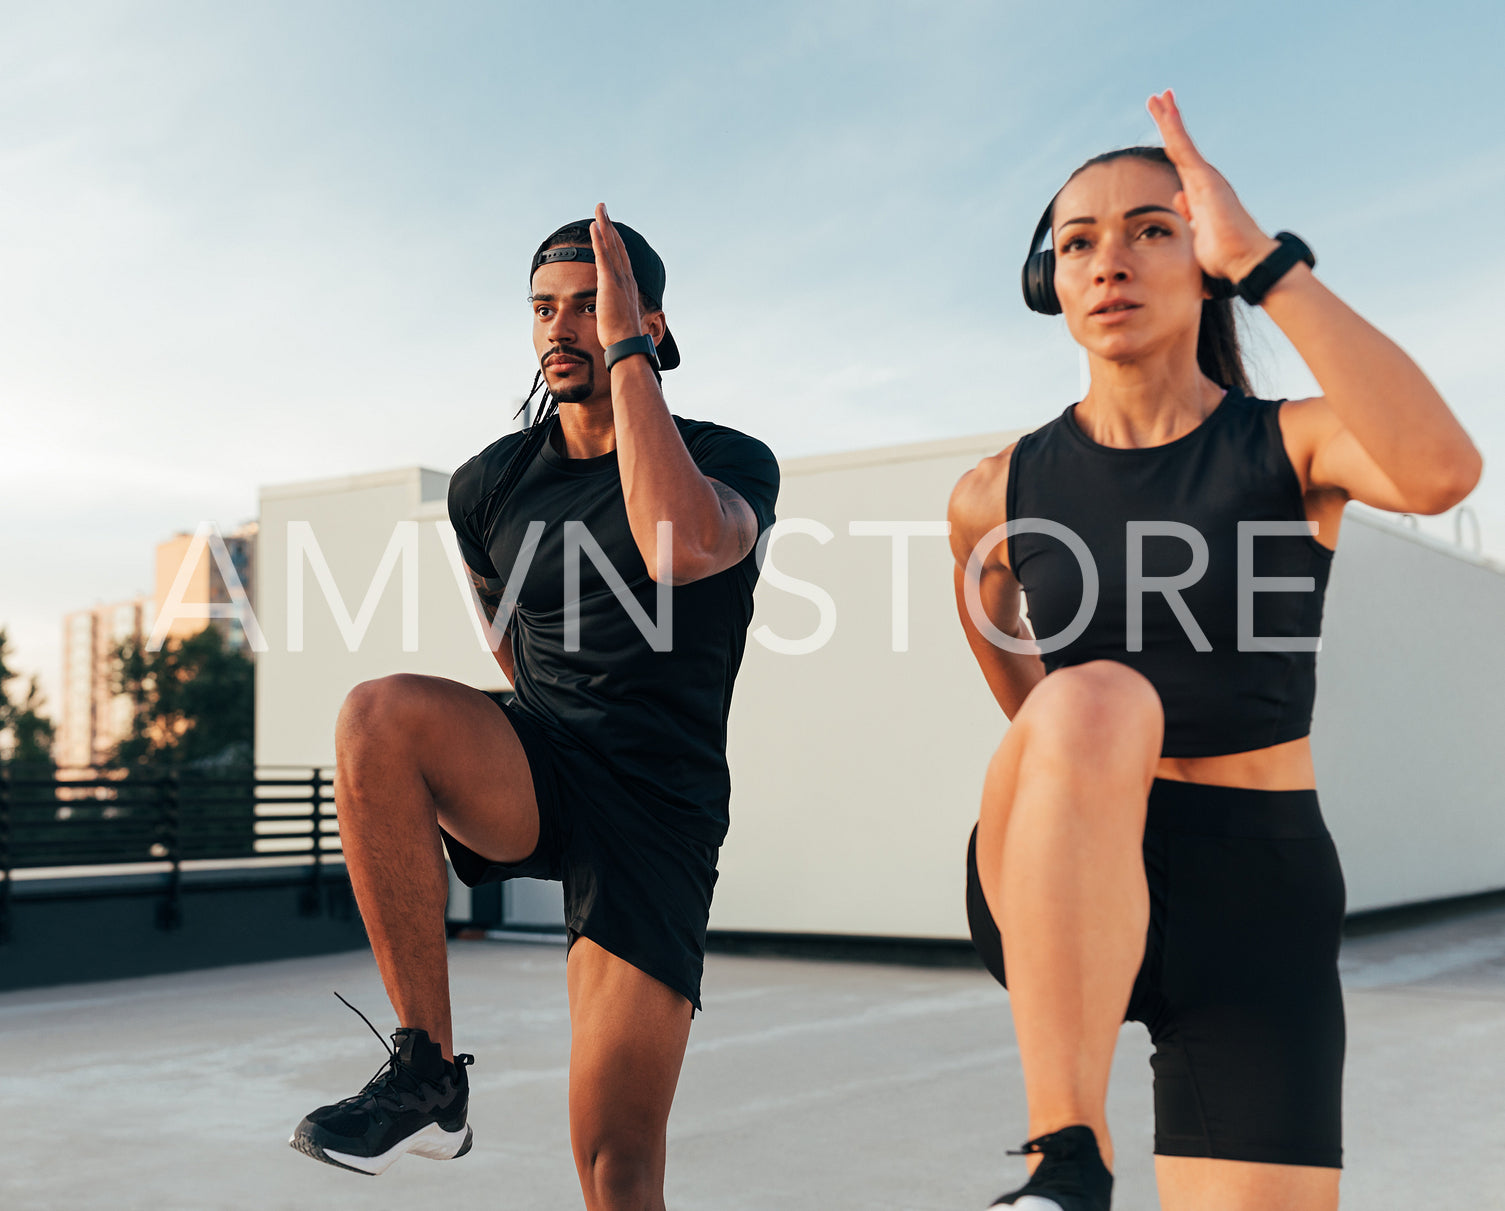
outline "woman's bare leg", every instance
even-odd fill
[[[1113,1051],[1144,951],[1149,911],[1142,845],[1147,798],[1161,748],[1163,713],[1155,691],[1143,676],[1117,663],[1096,662],[1058,671],[1034,688],[1013,722],[988,771],[978,832],[977,857],[980,882],[1003,939],[1011,1005],[1021,1054],[1032,1137],[1078,1123],[1092,1127],[1106,1164],[1113,1164],[1104,1106]]]
[[[1340,1173],[1339,1169],[1270,1164],[1211,1159],[1157,1156],[1154,1161],[1162,1211],[1270,1211],[1273,1207],[1286,1211],[1337,1211]]]

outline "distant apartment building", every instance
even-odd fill
[[[200,545],[180,601],[197,604],[228,605],[233,601],[228,581],[219,563],[205,547]],[[182,532],[157,546],[156,555],[155,600],[156,614],[160,616],[186,560],[195,548],[194,534]],[[224,535],[223,541],[235,574],[249,601],[254,598],[255,547],[258,524],[250,522]],[[242,618],[231,618],[175,618],[167,631],[167,639],[185,639],[212,625],[221,631],[232,648],[248,651]]]
[[[130,730],[133,706],[127,697],[115,692],[116,655],[122,643],[147,639],[195,543],[193,534],[181,533],[156,546],[154,596],[71,612],[64,620],[62,709],[54,755],[60,766],[84,767],[102,764]],[[201,545],[178,599],[186,603],[223,605],[233,602],[226,576],[209,551]],[[258,526],[253,521],[222,537],[233,569],[249,599],[253,591],[255,540]],[[213,625],[223,632],[230,647],[248,651],[243,623],[239,616],[213,619],[176,618],[166,632],[168,641],[181,641]]]
[[[127,696],[115,693],[115,654],[123,643],[144,638],[154,621],[154,602],[145,597],[108,605],[101,605],[70,613],[64,619],[62,708],[54,756],[60,767],[88,767],[106,761],[113,747],[130,732],[131,702]]]

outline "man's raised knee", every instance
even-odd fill
[[[377,742],[387,746],[414,735],[414,708],[421,699],[425,678],[411,674],[393,674],[359,683],[349,691],[340,709],[336,729],[341,749],[353,743]]]
[[[399,726],[400,717],[411,704],[422,678],[408,672],[394,672],[386,677],[376,677],[358,684],[345,697],[345,703],[340,704],[340,715],[336,727],[345,734],[368,733]]]

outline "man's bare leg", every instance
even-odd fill
[[[438,821],[476,852],[503,862],[524,860],[538,844],[539,817],[526,755],[505,714],[480,691],[443,678],[401,674],[363,683],[352,689],[341,710],[336,731],[337,774],[335,794],[342,845],[351,882],[383,981],[400,1025],[424,1029],[449,1060],[453,1055],[444,912],[449,889]]]
[[[693,1007],[683,996],[582,936],[571,947],[567,971],[572,1028],[569,1099],[572,1143],[587,1211],[665,1211],[663,1188],[667,1122],[687,1043]]]
[[[977,839],[977,865],[982,888],[1003,939],[1012,1011],[1020,1049],[1032,1137],[1080,1123],[1094,1129],[1105,1164],[1113,1166],[1104,1105],[1113,1053],[1145,944],[1150,906],[1141,850],[1148,793],[1158,758],[1163,724],[1159,701],[1148,680],[1123,666],[1098,662],[1055,672],[1030,692],[988,771]]]

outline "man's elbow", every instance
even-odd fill
[[[650,578],[656,583],[679,585],[692,583],[722,570],[724,564],[723,549],[726,537],[723,528],[706,528],[705,532],[697,532],[697,527],[678,524],[668,534],[656,536],[670,539],[667,545],[661,542],[650,542],[642,553]]]
[[[659,551],[647,553],[645,560],[650,579],[657,583],[667,583],[675,587],[695,582],[720,570],[714,552],[698,547],[677,544],[672,548],[666,549],[667,560],[662,562]]]

